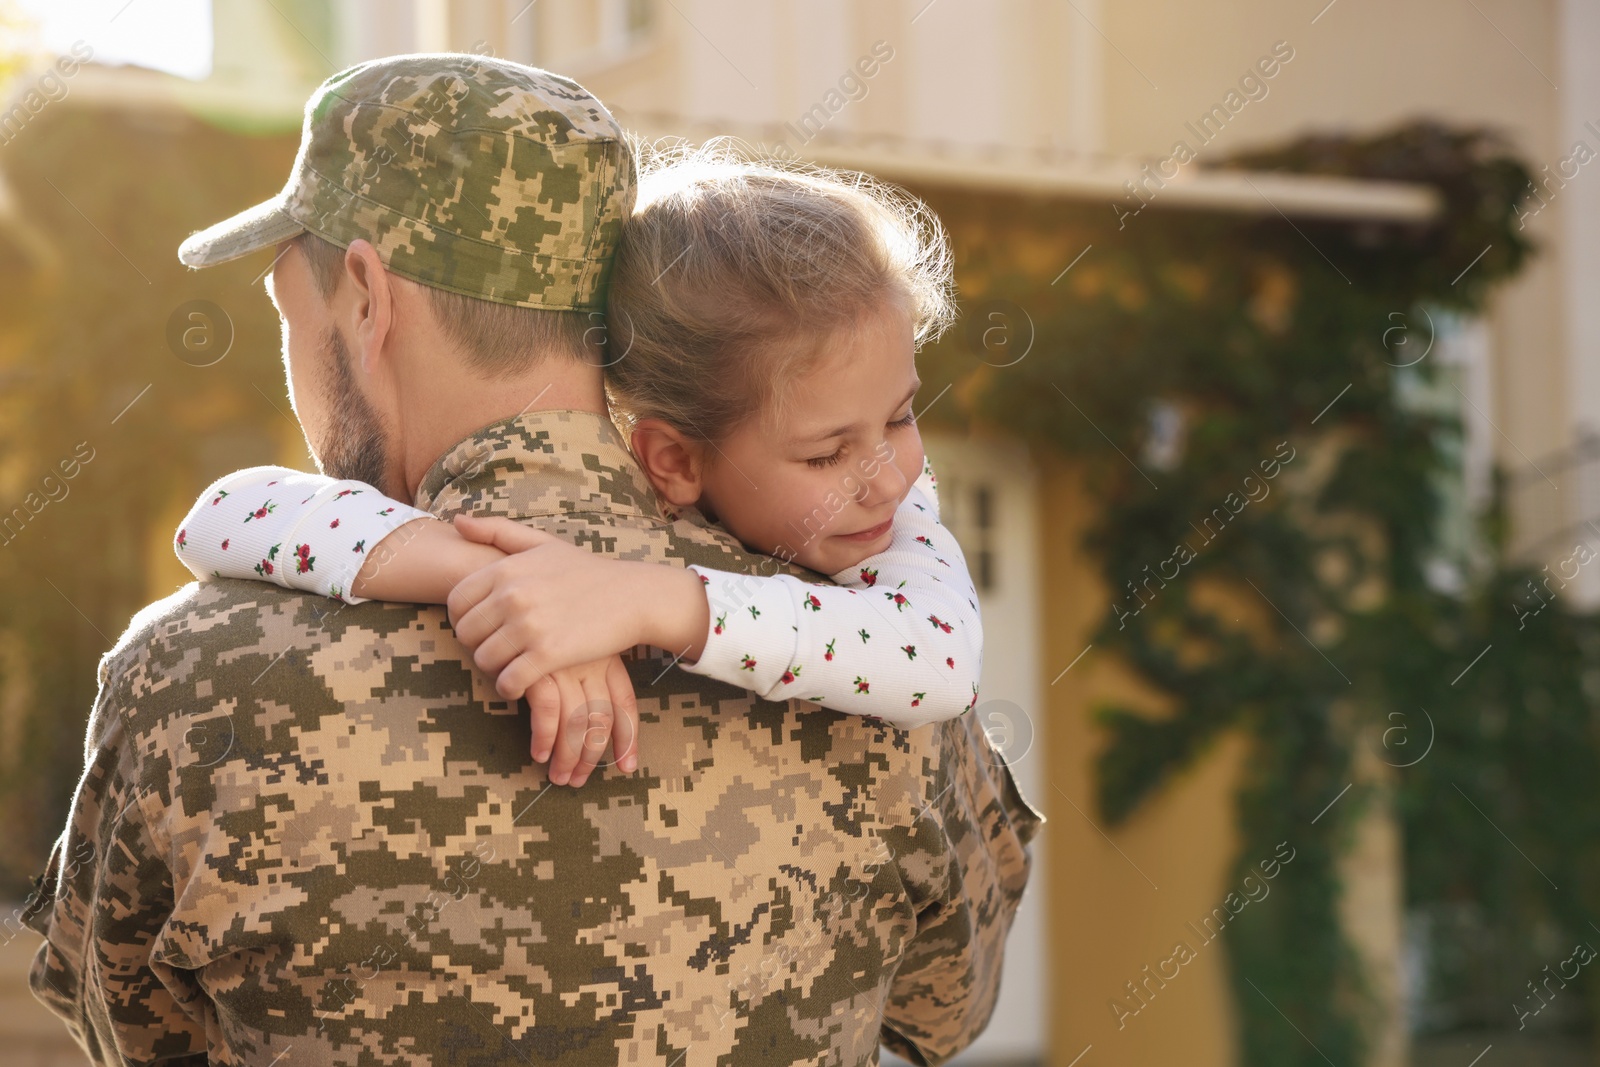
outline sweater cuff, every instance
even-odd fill
[[[695,664],[679,664],[686,671],[711,677],[768,696],[794,678],[788,674],[796,642],[795,607],[802,583],[787,576],[758,577],[721,571],[692,564],[688,566],[702,578],[707,594],[710,620],[702,654]]]

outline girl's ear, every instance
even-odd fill
[[[660,419],[644,418],[637,421],[632,431],[631,442],[633,452],[657,493],[670,504],[680,507],[697,506],[703,491],[704,450],[700,442],[688,437]]]

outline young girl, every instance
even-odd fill
[[[913,410],[916,346],[940,333],[952,316],[949,249],[932,214],[859,176],[776,168],[702,150],[647,170],[617,256],[609,297],[607,383],[614,416],[672,520],[694,507],[753,549],[831,576],[838,585],[608,559],[507,519],[460,516],[448,524],[366,485],[271,467],[250,468],[222,478],[198,499],[176,535],[178,557],[199,577],[257,578],[356,604],[368,599],[447,604],[459,637],[509,700],[526,694],[533,711],[533,757],[550,760],[566,713],[598,693],[629,709],[633,694],[617,653],[642,643],[673,652],[678,666],[779,700],[797,697],[908,728],[960,714],[976,703],[982,640],[977,598],[958,544],[939,520],[933,472],[925,463]],[[599,754],[569,743],[550,766],[550,781],[582,785]],[[621,770],[635,768],[631,729],[619,714],[614,747]]]

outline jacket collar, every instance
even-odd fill
[[[413,505],[442,518],[461,512],[502,516],[519,520],[592,513],[636,516],[658,522],[665,521],[655,493],[612,421],[606,415],[576,410],[531,411],[487,425],[451,447],[426,473],[419,485]]]

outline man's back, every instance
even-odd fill
[[[530,758],[527,716],[474,667],[441,608],[372,603],[346,607],[254,582],[194,584],[141,613],[105,664],[74,820],[56,855],[61,889],[35,923],[51,937],[35,967],[35,988],[110,1062],[209,1052],[220,1062],[283,1062],[858,1063],[874,1059],[881,1025],[906,1036],[932,1061],[963,1047],[989,1017],[1002,945],[1029,869],[1024,847],[1037,822],[968,717],[907,733],[799,703],[782,705],[674,668],[662,654],[629,658],[641,711],[638,774],[599,773],[579,790],[551,786]],[[511,515],[608,554],[753,571],[757,563],[724,534],[685,520],[668,524],[603,416],[543,412],[496,424],[454,449],[424,481],[417,503],[434,511]]]

